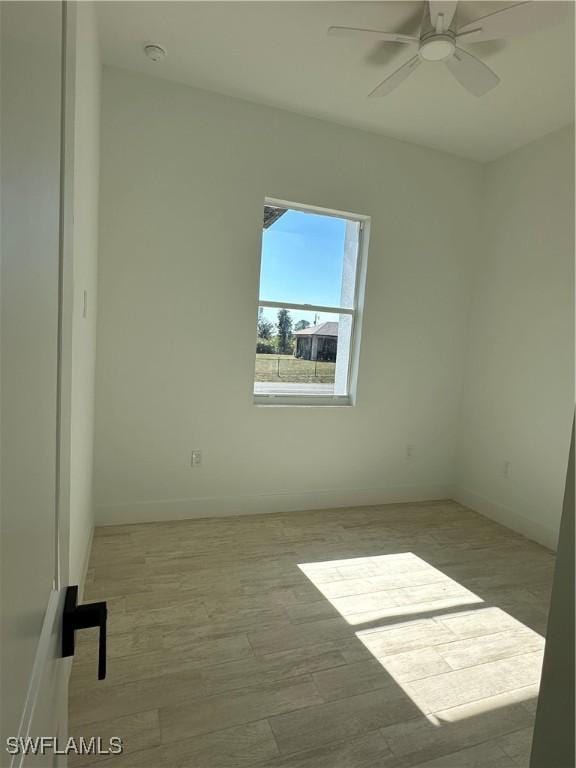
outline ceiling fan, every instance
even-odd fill
[[[567,3],[550,2],[546,0],[528,0],[494,12],[459,26],[456,22],[457,1],[426,0],[420,32],[418,36],[368,29],[338,26],[328,28],[328,34],[334,36],[359,36],[375,42],[403,44],[407,46],[418,46],[417,53],[387,77],[369,94],[370,98],[388,95],[424,62],[444,62],[451,73],[468,91],[478,97],[493,89],[501,80],[485,63],[460,47],[460,43],[474,43],[526,34],[559,21],[563,16]]]

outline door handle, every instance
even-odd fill
[[[74,656],[75,650],[75,631],[81,629],[99,627],[98,679],[103,681],[106,677],[106,650],[107,628],[107,602],[100,602],[78,605],[78,586],[69,586],[66,591],[63,615],[62,638],[62,657]]]

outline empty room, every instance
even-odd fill
[[[570,1],[231,2],[0,1],[1,345],[1,768],[573,768],[574,758],[574,3]]]

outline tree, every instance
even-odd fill
[[[310,322],[306,320],[302,319],[297,322],[294,327],[295,332],[296,331],[303,330],[309,327],[310,327]]]
[[[290,354],[292,347],[291,343],[292,339],[292,332],[293,322],[289,310],[283,308],[278,311],[277,320],[277,338],[278,354]]]
[[[275,354],[276,350],[273,340],[262,340],[258,339],[256,346],[256,354]]]
[[[257,334],[258,338],[264,340],[269,340],[272,338],[274,327],[273,323],[267,319],[263,315],[263,309],[261,306],[258,311]]]

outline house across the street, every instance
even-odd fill
[[[338,339],[338,322],[324,322],[295,332],[294,333],[296,340],[294,352],[294,356],[297,358],[316,361],[332,362],[336,361]]]

